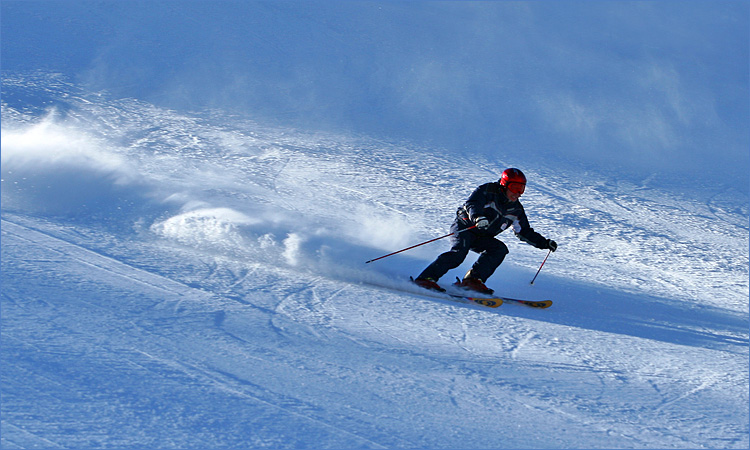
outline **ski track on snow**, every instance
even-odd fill
[[[35,245],[74,261],[76,263],[105,273],[106,278],[124,278],[130,284],[146,286],[150,290],[158,291],[170,296],[186,297],[190,300],[178,300],[171,309],[176,313],[185,314],[189,306],[181,307],[184,301],[195,301],[200,299],[211,302],[211,296],[200,290],[128,265],[68,241],[50,235],[39,230],[33,230],[3,219],[2,223],[4,239],[12,239],[25,240],[31,236]],[[313,405],[306,405],[290,398],[285,400],[269,400],[253,393],[245,387],[253,385],[245,380],[230,373],[202,367],[198,364],[160,358],[139,349],[133,350],[155,361],[161,366],[171,367],[206,385],[215,385],[223,391],[228,391],[233,395],[252,400],[331,429],[339,434],[351,437],[374,448],[386,448],[390,445],[383,445],[336,425],[328,420],[324,420],[297,410],[303,410]],[[77,301],[99,309],[108,309],[101,306],[79,300]],[[127,358],[128,363],[140,367],[144,366]],[[150,309],[157,308],[161,305],[155,304]],[[4,298],[13,299],[4,293]],[[399,445],[414,445],[403,442]],[[161,372],[154,372],[157,376]],[[288,407],[284,405],[291,402]]]

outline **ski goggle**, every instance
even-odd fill
[[[525,183],[515,182],[512,182],[508,183],[506,188],[511,192],[515,194],[520,196],[521,195],[525,192]]]

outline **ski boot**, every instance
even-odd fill
[[[462,280],[457,278],[457,282],[454,285],[461,288],[483,294],[488,295],[492,295],[494,291],[486,286],[480,279],[471,277],[467,277]]]
[[[445,292],[445,289],[438,285],[436,281],[432,279],[428,278],[418,278],[412,280],[414,283],[423,288],[439,292]]]

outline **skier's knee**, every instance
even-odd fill
[[[496,241],[483,252],[486,257],[502,261],[509,252],[508,247],[502,241],[494,240]]]

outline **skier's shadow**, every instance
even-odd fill
[[[584,285],[577,286],[567,280],[556,296],[554,305],[549,310],[533,312],[533,319],[570,326],[638,337],[681,345],[721,350],[746,355],[749,343],[748,334],[750,323],[747,313],[719,308],[714,306],[653,296],[634,294]],[[512,312],[530,317],[531,311]]]

